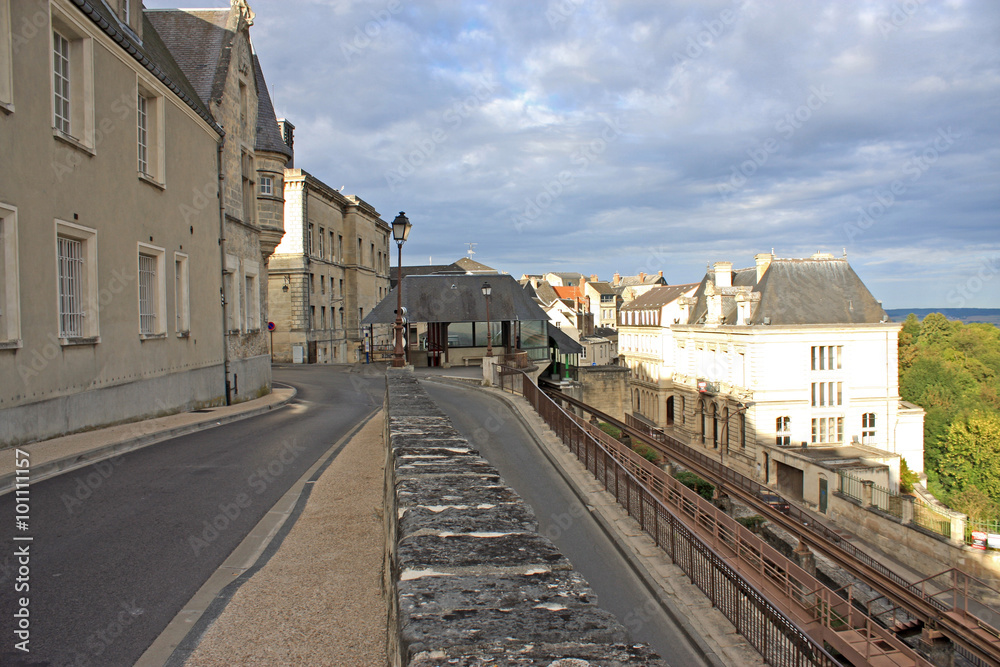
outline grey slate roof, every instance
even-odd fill
[[[487,272],[500,273],[495,269],[476,261],[468,257],[463,257],[455,262],[454,265],[468,272]]]
[[[594,281],[586,283],[595,290],[599,294],[615,294],[615,290],[608,282],[602,281]]]
[[[764,323],[766,317],[771,325],[834,324],[878,323],[888,318],[885,312],[845,259],[829,258],[811,259],[773,259],[758,284],[756,280],[756,268],[733,270],[732,281],[734,287],[747,287],[760,294],[760,302],[754,305],[749,323],[755,325]],[[715,280],[715,270],[707,272],[694,295],[697,300],[688,323],[696,325],[707,312],[705,289],[708,280]],[[723,324],[736,324],[735,289],[723,290]]]
[[[272,152],[284,155],[289,158],[293,158],[293,152],[283,139],[278,126],[277,120],[264,76],[257,55],[253,54],[253,63],[258,94],[258,109],[255,150]]]
[[[659,308],[675,300],[697,286],[698,282],[689,284],[664,286],[654,288],[621,307],[621,311],[642,310],[652,308]]]
[[[410,322],[486,322],[486,301],[481,291],[482,282],[489,282],[492,288],[490,315],[491,321],[547,321],[547,315],[521,287],[513,277],[503,274],[485,276],[481,274],[465,275],[408,275],[404,273],[402,299]],[[398,288],[394,288],[363,320],[363,324],[394,322]]]
[[[537,282],[537,287],[532,288],[534,293],[541,302],[542,303],[547,306],[560,299],[554,289],[548,281],[541,280]],[[530,288],[530,283],[527,284]]]
[[[623,276],[619,283],[619,287],[637,286],[644,285],[661,284],[666,285],[666,280],[661,276],[657,274],[655,275],[649,275],[641,276],[637,275],[633,276]]]
[[[225,134],[195,91],[169,51],[165,46],[144,13],[143,18],[143,40],[141,44],[127,29],[123,28],[116,15],[103,3],[92,2],[87,0],[72,0],[74,4],[104,32],[114,40],[126,52],[162,82],[176,95],[204,119],[221,137]]]
[[[556,345],[561,354],[582,354],[584,347],[567,334],[557,327],[551,325],[547,327],[549,337]]]
[[[163,10],[146,10],[145,14],[154,26],[204,103],[208,104],[222,98],[235,33],[228,29],[231,9],[181,10],[167,9]]]

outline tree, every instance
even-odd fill
[[[975,486],[971,486],[963,491],[953,496],[951,500],[951,507],[977,520],[995,520],[1000,518],[1000,503],[992,499]]]
[[[941,482],[951,495],[960,494],[973,486],[992,499],[1000,499],[1000,415],[978,411],[966,418],[957,420],[951,424],[946,435],[938,469]]]

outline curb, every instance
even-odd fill
[[[696,630],[686,615],[667,598],[655,575],[642,560],[620,537],[617,530],[596,506],[594,511],[590,512],[602,529],[660,606],[704,657],[707,663],[715,667],[728,667]],[[528,423],[512,400],[506,394],[489,391],[486,387],[473,385],[467,382],[459,382],[443,377],[428,378],[428,380],[457,387],[473,387],[504,402],[534,440],[536,444],[585,506],[584,490],[580,488],[574,479],[567,475],[558,462],[554,460],[546,445],[541,442],[533,427]]]
[[[290,397],[275,403],[202,421],[144,434],[46,462],[31,468],[31,482],[35,483],[52,477],[142,448],[172,438],[205,430],[244,419],[257,416],[285,406],[297,396],[297,390],[293,388]],[[0,474],[0,496],[13,491],[16,483],[16,472]]]

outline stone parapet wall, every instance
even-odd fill
[[[497,470],[477,453],[421,388],[411,371],[390,369],[387,375],[385,438],[388,446],[386,472],[386,556],[385,581],[389,604],[389,664],[428,667],[435,665],[489,666],[570,664],[581,667],[660,666],[666,665],[645,645],[630,644],[627,630],[610,614],[597,606],[595,593],[551,541],[539,534],[533,510],[502,480]]]

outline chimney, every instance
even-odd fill
[[[285,166],[287,168],[293,168],[294,160],[294,150],[293,146],[294,142],[294,132],[295,126],[290,122],[285,119],[278,119],[278,125],[283,141],[293,153],[293,157],[289,159]]]
[[[639,282],[642,283],[644,282],[646,275],[644,272],[640,272],[638,275],[639,279]]]
[[[717,290],[715,285],[710,281],[708,281],[704,292],[707,309],[705,322],[706,326],[718,326],[722,320],[722,295]]]
[[[658,272],[658,276],[659,278],[663,278],[663,271],[661,270],[659,271]]]
[[[732,263],[730,262],[721,261],[714,264],[715,280],[715,285],[719,288],[723,288],[732,287]]]
[[[598,276],[595,274],[591,274],[590,279],[591,282],[598,282],[599,280]]]
[[[758,284],[767,270],[773,258],[773,254],[766,253],[755,254],[756,270],[757,268],[756,281]]]
[[[617,287],[620,284],[621,278],[620,274],[616,272],[613,276],[613,285]]]

